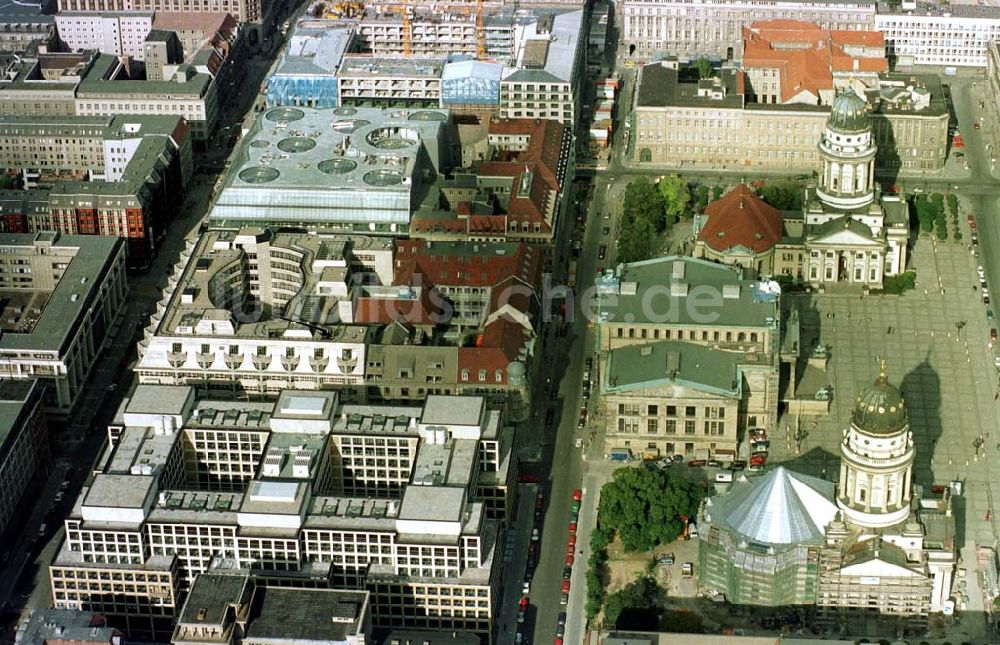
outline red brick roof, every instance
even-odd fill
[[[782,216],[779,210],[769,205],[760,198],[746,185],[740,183],[725,195],[706,206],[705,213],[709,218],[699,233],[699,239],[715,251],[722,252],[741,245],[758,253],[768,251],[781,240],[782,230]]]
[[[418,298],[393,298],[360,296],[355,299],[354,306],[354,322],[360,324],[388,324],[394,322],[399,322],[411,325],[432,325],[439,324],[442,320],[443,315],[439,307],[430,300],[430,289],[422,288]]]
[[[828,31],[811,22],[792,20],[757,21],[744,29],[743,69],[764,68],[778,68],[781,80],[782,102],[789,100],[802,91],[807,91],[818,96],[821,89],[833,89],[833,72],[856,72],[876,73],[886,71],[889,66],[884,55],[853,55],[845,51],[845,47],[871,49],[884,52],[884,35],[880,32]],[[779,47],[778,45],[797,45],[794,47]]]
[[[458,360],[460,373],[463,369],[469,371],[469,383],[478,383],[500,385],[508,384],[507,366],[512,362],[520,360],[520,355],[528,340],[528,335],[522,325],[506,316],[502,316],[487,326],[477,340],[476,347],[460,347]],[[485,370],[485,380],[479,380],[480,370]],[[500,372],[500,381],[496,381],[496,373]]]
[[[526,135],[530,137],[527,149],[516,153],[504,153],[504,160],[493,160],[477,164],[477,174],[481,176],[498,177],[509,177],[511,181],[510,201],[506,212],[509,219],[516,222],[538,223],[544,232],[551,232],[551,222],[546,219],[549,214],[550,203],[561,189],[557,176],[563,141],[563,125],[558,121],[542,119],[493,119],[489,125],[489,133],[496,135]],[[530,190],[523,194],[520,189],[523,175],[531,172]]]
[[[532,285],[539,285],[541,277],[541,252],[536,248],[523,243],[517,245],[513,253],[497,254],[494,247],[484,244],[482,253],[475,252],[475,244],[468,242],[427,242],[418,239],[396,240],[394,276],[393,283],[397,285],[415,285],[415,273],[421,273],[422,286],[451,286],[492,287],[514,276]]]

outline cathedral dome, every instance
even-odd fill
[[[833,102],[827,125],[830,129],[845,133],[863,132],[869,128],[869,117],[865,100],[856,94],[851,87],[847,87]]]
[[[905,428],[908,422],[908,417],[905,402],[899,389],[888,383],[885,371],[885,366],[883,361],[880,374],[873,386],[862,392],[858,399],[852,417],[853,423],[860,430],[873,434],[893,434]]]

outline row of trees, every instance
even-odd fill
[[[959,202],[956,194],[950,193],[946,196],[939,193],[928,194],[917,194],[913,196],[911,203],[917,222],[920,231],[926,233],[934,232],[937,238],[942,241],[948,238],[947,216],[950,212],[952,222],[952,237],[957,241],[961,240],[963,236],[959,228]]]
[[[604,623],[609,627],[637,629],[654,628],[665,596],[654,579],[645,576],[609,596],[607,591],[610,580],[607,562],[607,547],[616,537],[625,551],[648,551],[661,544],[667,544],[677,539],[684,529],[684,521],[696,513],[701,497],[700,490],[693,484],[666,470],[650,470],[639,468],[623,468],[616,470],[611,481],[602,488],[596,528],[591,536],[591,555],[588,565],[586,615],[592,621],[604,608]]]

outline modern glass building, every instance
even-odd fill
[[[332,109],[278,107],[260,113],[235,154],[229,171],[223,180],[210,215],[213,228],[235,229],[246,225],[285,226],[349,233],[395,234],[408,232],[410,215],[429,190],[450,150],[448,140],[450,116],[448,110],[432,109],[415,110],[341,107]]]
[[[501,77],[504,66],[497,63],[467,60],[446,63],[441,80],[441,107],[466,106],[491,106],[499,103]]]

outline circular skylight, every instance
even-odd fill
[[[391,186],[401,184],[403,179],[403,174],[395,170],[382,169],[370,171],[364,175],[363,180],[370,185],[375,186]]]
[[[357,113],[357,109],[350,107],[339,107],[335,109],[334,108],[333,113],[338,116],[352,116]]]
[[[347,159],[338,158],[336,159],[330,159],[318,162],[317,167],[320,171],[330,175],[346,174],[354,170],[357,166],[357,162]]]
[[[316,142],[312,139],[307,137],[289,137],[278,142],[277,146],[279,150],[289,153],[301,153],[312,149],[316,146]]]
[[[296,108],[286,107],[281,107],[279,108],[274,108],[266,113],[266,118],[272,122],[285,123],[300,120],[305,116],[303,111]]]
[[[256,166],[243,169],[238,175],[241,180],[247,183],[257,184],[268,183],[278,178],[280,174],[277,169],[267,166]]]
[[[418,111],[409,116],[409,120],[434,121],[446,121],[448,118],[446,114],[440,112],[426,111]]]
[[[250,143],[250,146],[254,148],[266,148],[271,144],[267,141],[262,139],[258,139]]]

